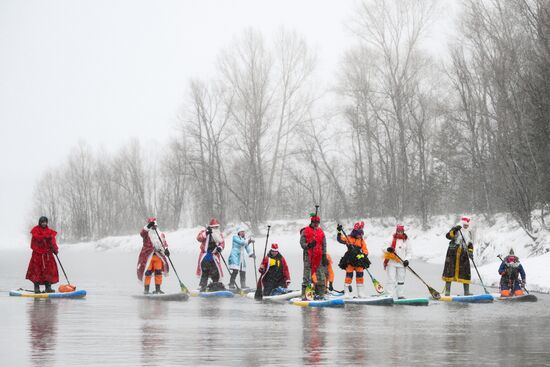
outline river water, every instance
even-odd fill
[[[394,306],[390,307],[356,306],[334,309],[306,309],[286,304],[262,304],[245,298],[221,299],[192,298],[187,302],[157,302],[131,298],[132,294],[138,294],[143,290],[135,278],[136,253],[62,251],[60,255],[71,281],[89,293],[85,300],[36,300],[8,296],[9,289],[32,285],[24,279],[30,251],[2,251],[0,267],[0,366],[174,366],[186,365],[203,366],[312,365],[366,365],[377,366],[434,365],[533,366],[550,365],[550,296],[538,294],[539,302],[522,304],[461,304],[433,302],[427,307]],[[176,269],[189,288],[196,288],[198,281],[194,276],[196,256],[172,253]],[[436,289],[442,289],[441,267],[412,261],[411,265]],[[407,292],[410,297],[427,295],[426,287],[407,273]],[[295,289],[300,277],[301,269],[299,256],[288,256]],[[178,283],[173,273],[163,285],[164,291],[177,291]],[[372,270],[382,283],[386,276],[376,263]],[[338,270],[336,288],[342,288],[344,274]],[[482,287],[473,286],[473,292],[482,293]],[[455,285],[454,293],[463,290]],[[251,273],[248,282],[253,283]]]

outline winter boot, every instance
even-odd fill
[[[37,294],[41,293],[40,288],[40,287],[39,283],[35,282],[34,285],[34,293]]]
[[[347,299],[354,297],[352,295],[352,288],[351,284],[349,284],[351,285],[345,284],[344,289],[344,298],[348,298]]]
[[[463,285],[464,289],[464,295],[467,296],[469,296],[473,294],[469,292],[469,284],[464,283]]]
[[[51,284],[49,282],[45,282],[45,293],[55,293],[55,291],[51,288]]]
[[[153,293],[158,294],[164,294],[164,292],[160,289],[161,285],[159,284],[155,284],[155,292]]]
[[[144,285],[144,294],[149,294],[150,287],[149,283],[148,285]]]
[[[445,290],[444,288],[445,296],[450,296],[451,288],[451,282],[446,282],[445,285]]]
[[[357,289],[357,294],[359,299],[365,298],[366,295],[364,289],[364,284],[358,284],[356,285]]]

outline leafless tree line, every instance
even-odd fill
[[[247,221],[256,232],[265,220],[304,217],[316,203],[321,205],[323,217],[338,219],[351,217],[390,216],[400,221],[406,215],[417,215],[428,228],[430,215],[452,212],[476,212],[490,218],[495,212],[510,212],[534,239],[533,212],[540,209],[542,221],[550,199],[550,44],[550,2],[546,0],[464,1],[458,36],[449,45],[450,60],[437,59],[425,50],[432,22],[437,15],[437,1],[405,0],[374,0],[361,3],[349,28],[357,43],[343,55],[337,74],[338,83],[327,91],[320,83],[322,77],[316,67],[316,55],[300,35],[283,29],[271,39],[250,28],[219,54],[215,78],[190,82],[179,126],[170,142],[149,162],[138,142],[132,141],[111,157],[95,153],[81,144],[58,170],[46,173],[37,187],[35,212],[48,215],[69,239],[87,239],[136,231],[146,216],[156,214],[168,230],[187,224],[204,224],[213,215],[224,221]]]

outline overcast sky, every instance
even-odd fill
[[[344,50],[354,42],[346,27],[358,1],[288,0],[265,1],[253,0],[141,1],[137,0],[51,1],[1,0],[0,5],[0,156],[2,160],[0,178],[0,227],[5,236],[0,237],[0,241],[15,239],[28,230],[27,224],[38,219],[29,217],[33,187],[39,175],[63,160],[79,140],[87,141],[93,148],[114,149],[134,137],[148,143],[165,140],[170,134],[183,99],[189,78],[206,78],[213,73],[218,52],[247,27],[256,27],[269,37],[281,26],[294,29],[305,36],[318,55],[320,68],[328,73],[334,71]],[[432,36],[434,50],[443,49],[449,28],[449,14],[442,14],[440,24]]]

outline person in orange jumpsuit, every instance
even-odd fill
[[[169,267],[167,259],[170,254],[164,232],[158,232],[156,218],[148,218],[148,224],[141,230],[140,234],[143,240],[143,246],[138,259],[137,275],[139,280],[144,282],[144,295],[149,293],[151,278],[154,272],[155,282],[155,294],[163,294],[161,287],[163,276],[168,276]]]
[[[364,270],[370,266],[370,262],[368,258],[368,251],[366,243],[363,238],[364,221],[361,221],[354,224],[354,227],[349,236],[343,235],[343,228],[339,223],[337,227],[337,240],[338,242],[346,245],[348,249],[339,262],[339,267],[346,271],[345,285],[344,290],[344,297],[348,298],[351,297],[352,290],[351,285],[354,271],[356,276],[357,291],[357,295],[360,299],[365,297],[364,288]]]

